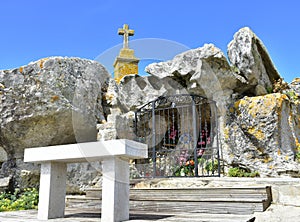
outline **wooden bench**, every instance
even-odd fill
[[[129,220],[129,159],[147,158],[148,154],[147,145],[129,140],[123,139],[121,140],[116,140],[92,142],[54,146],[25,149],[24,158],[24,162],[32,162],[41,164],[41,171],[39,195],[38,215],[38,219],[45,220],[64,217],[66,189],[66,185],[67,163],[74,163],[96,161],[102,161],[103,172],[102,194],[101,221],[109,222]]]

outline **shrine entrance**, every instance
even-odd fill
[[[135,161],[138,177],[167,177],[190,176],[203,176],[207,177],[212,176],[220,176],[220,165],[217,111],[216,103],[213,101],[201,96],[183,94],[185,95],[179,95],[160,97],[153,101],[146,104],[135,112],[135,132],[137,141],[148,144],[148,159]]]

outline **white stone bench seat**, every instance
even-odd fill
[[[45,147],[31,148],[25,149],[24,160],[26,162],[32,162],[39,163],[52,161],[51,162],[75,163],[84,162],[89,162],[103,160],[109,157],[126,157],[126,159],[132,159],[147,158],[147,146],[144,144],[129,140],[112,140],[108,141],[102,141],[72,144],[52,146]]]
[[[147,158],[148,154],[147,145],[129,140],[123,139],[121,140],[116,140],[92,142],[54,146],[25,149],[24,158],[24,162],[32,162],[41,164],[41,173],[39,194],[38,219],[45,220],[64,217],[66,186],[67,163],[72,163],[96,161],[102,161],[102,172],[103,176],[102,189],[102,208],[101,221],[110,222],[129,220],[129,160]]]

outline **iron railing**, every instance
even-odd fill
[[[160,97],[144,105],[135,112],[135,133],[137,141],[148,144],[149,159],[135,161],[135,167],[138,172],[135,177],[162,177],[185,176],[220,176],[220,165],[217,110],[215,102],[204,97],[196,95],[180,94],[182,95],[176,95]]]

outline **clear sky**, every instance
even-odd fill
[[[122,37],[117,34],[117,29],[122,27],[123,23],[128,23],[130,27],[135,30],[135,35],[129,39],[134,40],[146,38],[164,39],[179,43],[189,48],[197,48],[206,43],[212,43],[226,54],[228,44],[233,38],[234,33],[243,27],[249,26],[264,43],[277,69],[287,82],[300,75],[299,55],[300,51],[300,1],[296,0],[275,1],[271,0],[253,0],[249,1],[235,0],[217,0],[213,1],[195,0],[180,1],[174,0],[153,0],[149,1],[135,0],[53,0],[3,0],[0,4],[0,69],[9,69],[21,66],[44,57],[57,56],[79,57],[93,59],[122,42]]]

